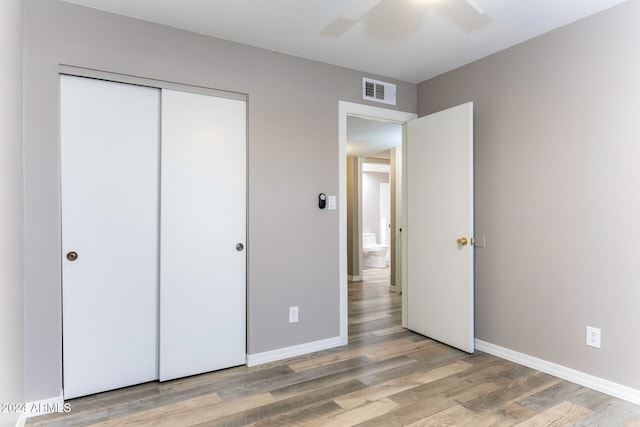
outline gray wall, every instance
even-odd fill
[[[22,53],[23,7],[22,0],[11,0],[4,3],[0,9],[0,93],[0,177],[0,250],[0,403],[17,403],[24,402],[23,340],[23,273],[23,227],[22,106]],[[15,425],[19,412],[9,413],[2,411],[0,415],[0,426]]]
[[[640,56],[637,49],[640,38],[640,0],[632,1],[420,84],[418,96],[420,116],[471,100],[475,107],[476,237],[486,233],[486,249],[477,249],[476,280],[476,336],[482,340],[638,389],[640,388],[640,328],[640,252],[637,245],[640,240]],[[598,350],[585,346],[585,325],[602,328],[602,348]]]
[[[25,0],[25,305],[25,362],[27,399],[34,400],[58,396],[61,389],[61,318],[59,160],[58,131],[58,63],[245,93],[249,95],[248,154],[249,187],[248,248],[248,352],[253,354],[339,336],[338,211],[317,209],[317,193],[338,194],[338,100],[361,102],[361,81],[363,73],[223,41],[154,24],[147,23],[52,0]],[[396,81],[398,85],[398,110],[416,112],[416,85]],[[288,324],[288,308],[292,304],[300,307],[300,322]]]

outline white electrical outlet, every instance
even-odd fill
[[[298,322],[298,316],[299,310],[298,306],[291,306],[293,307],[289,307],[289,323],[294,323]]]
[[[586,329],[586,345],[597,348],[601,348],[601,330],[598,328],[587,326]]]

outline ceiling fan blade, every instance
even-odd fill
[[[379,4],[383,0],[358,0],[354,3],[353,3],[341,11],[337,17],[348,20],[356,21],[360,19]]]
[[[478,13],[483,14],[502,5],[505,0],[466,0],[468,4],[472,6]]]
[[[478,13],[482,14],[486,13],[484,11],[478,3],[474,0],[466,0]]]

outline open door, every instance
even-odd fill
[[[405,143],[406,193],[406,258],[407,326],[411,330],[470,353],[474,352],[474,254],[473,237],[474,233],[473,198],[473,103],[467,103],[462,105],[407,122],[407,137]]]

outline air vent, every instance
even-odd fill
[[[363,78],[363,99],[371,101],[394,105],[396,105],[396,85],[391,83],[384,82],[367,78]]]

